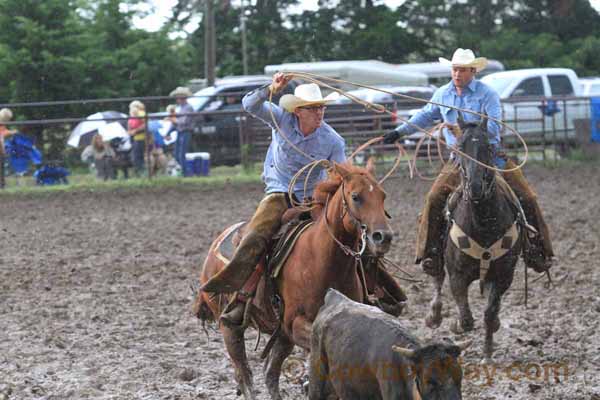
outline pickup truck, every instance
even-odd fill
[[[573,70],[564,68],[536,68],[505,71],[490,74],[483,77],[481,81],[487,84],[497,91],[502,101],[503,115],[502,120],[513,128],[526,139],[528,143],[544,142],[549,143],[562,143],[574,141],[575,136],[574,119],[589,118],[590,112],[590,103],[588,98],[581,97],[581,88],[577,75]],[[513,134],[510,130],[504,129],[503,134],[505,144],[510,144],[515,139]]]

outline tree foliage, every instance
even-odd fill
[[[300,0],[244,0],[245,9],[249,73],[262,73],[265,65],[301,61],[375,59],[396,63],[432,61],[441,56],[450,57],[456,47],[471,48],[479,55],[501,61],[507,68],[560,66],[573,68],[581,75],[600,75],[600,17],[587,0],[408,0],[393,11],[382,0],[319,0],[319,9],[315,11],[291,12],[300,4]],[[178,0],[170,22],[154,33],[134,28],[135,6],[149,0],[0,0],[0,80],[0,101],[5,103],[92,98],[162,95],[191,78],[204,76],[204,16],[206,1],[213,1],[215,6],[217,76],[242,74],[241,0]],[[35,119],[86,115],[98,110],[82,104],[63,108],[21,108],[16,111],[19,118]],[[184,38],[172,36],[193,20],[200,20],[194,32]],[[127,107],[122,104],[110,107],[115,109]]]

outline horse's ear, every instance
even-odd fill
[[[483,118],[482,116],[479,126],[483,131],[487,132],[487,129],[488,119],[486,114]]]
[[[457,123],[461,130],[464,130],[466,124],[462,113],[461,111],[457,111]]]
[[[342,164],[335,162],[333,164],[333,170],[343,178],[344,178],[351,173],[350,172],[347,168],[347,167]]]
[[[375,158],[374,157],[370,157],[367,162],[366,167],[367,172],[373,176],[375,176],[376,168],[375,162]]]

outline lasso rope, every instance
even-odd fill
[[[413,96],[392,92],[384,89],[371,86],[334,78],[322,76],[310,73],[290,71],[285,71],[285,77],[298,77],[321,86],[337,92],[355,102],[362,105],[367,109],[371,109],[378,113],[385,113],[393,115],[391,111],[387,110],[384,106],[361,99],[327,83],[322,80],[338,83],[348,84],[359,87],[386,93],[394,97],[398,97],[412,100],[424,103],[430,103],[442,107],[450,108],[460,112],[472,114],[495,122],[513,132],[523,145],[525,152],[524,160],[519,164],[512,168],[506,169],[502,169],[485,164],[473,158],[461,151],[457,148],[446,143],[440,130],[440,134],[437,138],[430,132],[402,118],[400,120],[415,128],[426,135],[432,137],[452,151],[488,169],[501,173],[512,172],[522,168],[526,164],[528,157],[528,148],[526,142],[516,130],[500,120],[482,113],[474,111],[419,98]],[[277,129],[281,132],[277,125],[271,109],[271,114]],[[292,146],[310,158],[312,158],[295,146]],[[272,101],[272,92],[269,100]]]
[[[298,77],[336,92],[357,103],[362,105],[367,109],[373,110],[377,113],[394,114],[382,105],[363,100],[323,81],[325,80],[335,83],[349,84],[354,86],[386,93],[392,96],[454,109],[460,112],[473,114],[493,121],[503,126],[514,133],[521,142],[525,150],[525,156],[521,163],[510,169],[502,169],[485,164],[464,153],[454,146],[449,145],[443,138],[442,130],[445,126],[454,134],[451,126],[445,123],[438,124],[430,132],[402,118],[398,118],[403,122],[413,127],[417,130],[425,134],[418,142],[412,160],[407,161],[411,179],[415,173],[422,179],[433,179],[424,177],[418,170],[416,161],[422,144],[425,138],[428,138],[427,148],[428,160],[432,164],[430,147],[431,139],[436,139],[438,153],[443,166],[445,162],[441,148],[442,144],[450,150],[488,169],[501,173],[511,172],[520,169],[526,164],[528,156],[528,148],[526,142],[517,131],[502,121],[484,114],[470,110],[426,100],[412,96],[393,92],[380,88],[339,79],[322,76],[310,73],[287,71],[284,74],[284,78]],[[293,207],[305,210],[311,210],[310,202],[304,201],[310,177],[315,168],[321,165],[326,168],[332,167],[328,160],[318,160],[305,152],[293,143],[281,129],[273,112],[273,90],[269,87],[269,110],[274,127],[289,145],[296,151],[311,161],[298,171],[292,178],[288,187],[288,192],[293,193],[298,178],[309,168],[303,187],[303,199],[300,203],[290,196],[290,200]],[[397,143],[398,155],[392,168],[379,182],[381,184],[392,175],[402,161],[402,156],[408,156],[407,152],[401,144]],[[371,145],[383,140],[383,135],[369,140],[354,151],[349,158],[353,158],[360,152]],[[437,132],[437,136],[431,132]]]

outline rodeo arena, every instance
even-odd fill
[[[25,399],[600,399],[600,301],[598,263],[600,256],[600,176],[600,97],[582,94],[574,71],[562,68],[506,70],[500,61],[484,59],[467,49],[455,49],[435,63],[392,65],[377,61],[338,61],[268,65],[263,75],[224,77],[208,87],[201,81],[184,82],[167,96],[1,104],[0,223],[0,400]],[[69,131],[62,157],[46,158],[27,127]],[[73,102],[84,105],[89,112],[79,118],[18,120],[22,109],[62,107]]]

